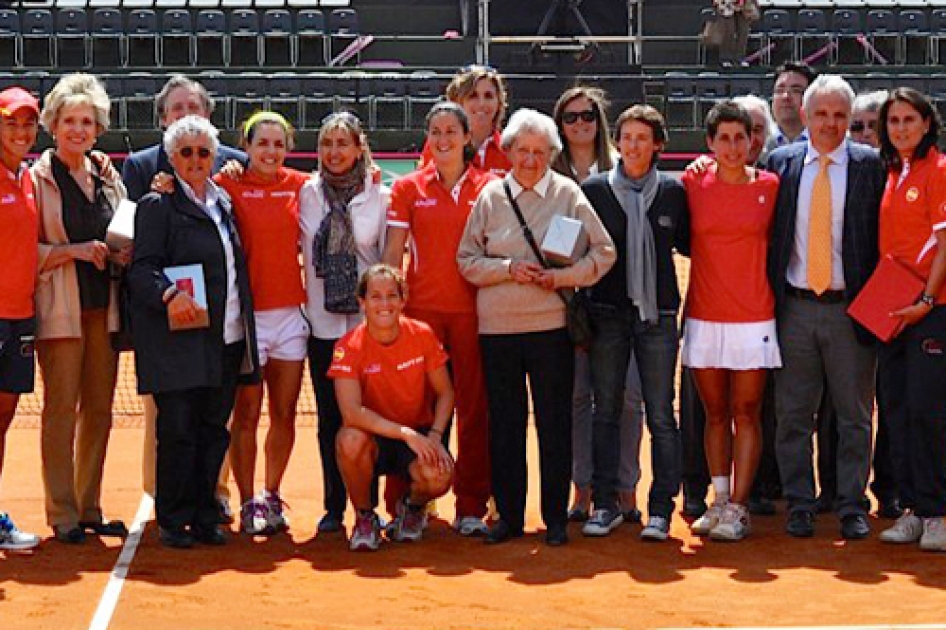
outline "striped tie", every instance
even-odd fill
[[[828,170],[831,160],[830,156],[822,155],[819,159],[819,170],[813,184],[810,208],[807,253],[807,278],[810,289],[819,296],[830,287],[832,275],[832,239],[831,228],[832,220],[831,185]]]

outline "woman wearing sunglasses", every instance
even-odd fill
[[[254,304],[259,360],[268,395],[270,424],[265,443],[265,485],[258,496],[253,489],[257,450],[257,432],[263,400],[263,383],[244,385],[238,388],[231,431],[230,462],[241,497],[241,530],[248,534],[274,534],[289,528],[279,490],[294,444],[296,410],[310,330],[301,309],[306,300],[299,260],[299,193],[310,175],[284,166],[285,157],[293,146],[293,128],[283,116],[270,110],[254,113],[242,126],[242,144],[250,158],[245,173],[232,177],[220,172],[213,178],[231,196],[237,225],[243,240]]]
[[[385,262],[397,268],[402,267],[404,247],[410,236],[411,258],[406,279],[411,292],[407,314],[430,325],[450,354],[454,387],[456,393],[458,456],[455,475],[456,517],[454,528],[463,536],[486,535],[487,528],[484,522],[490,493],[490,481],[487,404],[480,352],[476,311],[476,288],[461,276],[456,259],[458,247],[472,207],[484,185],[496,177],[470,165],[473,154],[470,120],[463,108],[448,100],[433,106],[426,118],[427,142],[432,154],[431,163],[394,183],[388,221]]]
[[[218,144],[216,128],[204,117],[189,115],[172,124],[164,133],[163,143],[175,173],[172,193],[151,193],[140,199],[136,214],[134,260],[128,273],[139,392],[153,394],[157,409],[157,462],[156,509],[161,543],[172,548],[188,548],[198,542],[210,545],[223,545],[227,540],[219,525],[219,510],[215,495],[217,479],[229,442],[227,426],[241,374],[255,377],[258,368],[252,300],[242,245],[233,220],[230,198],[210,179]]]
[[[446,98],[450,101],[459,104],[467,114],[470,124],[471,143],[474,150],[472,166],[503,177],[511,168],[511,163],[500,145],[500,134],[505,111],[508,104],[508,95],[505,79],[494,69],[486,66],[472,65],[463,68],[454,76],[446,90]],[[429,141],[424,146],[421,162],[422,167],[428,165],[434,157]]]
[[[300,191],[300,213],[306,293],[306,313],[311,329],[308,347],[310,370],[318,408],[318,429],[323,481],[325,513],[317,526],[320,533],[336,532],[342,528],[347,496],[336,458],[336,438],[342,422],[333,383],[326,375],[331,362],[336,341],[362,321],[356,294],[357,279],[371,265],[381,262],[387,210],[390,195],[388,187],[383,185],[373,163],[366,136],[357,117],[348,112],[336,112],[324,120],[318,136],[319,168]]]
[[[595,173],[611,171],[617,158],[617,152],[611,141],[606,112],[608,104],[604,91],[598,88],[579,86],[564,91],[555,106],[552,114],[564,147],[552,166],[555,171],[580,183]],[[587,351],[576,348],[572,430],[573,452],[572,477],[575,495],[569,514],[569,520],[580,522],[591,520],[583,529],[586,535],[597,536],[607,535],[618,523],[602,524],[590,514],[594,462],[592,454],[592,425],[593,403],[591,373]],[[621,511],[621,521],[640,522],[641,516],[636,506],[636,486],[640,479],[639,456],[643,417],[643,405],[639,373],[632,355],[625,385],[624,406],[619,420],[621,449],[619,473],[619,500]]]

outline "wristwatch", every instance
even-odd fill
[[[931,295],[924,292],[918,300],[931,308],[935,306],[936,302],[936,296]]]
[[[162,296],[162,300],[164,304],[168,304],[181,292],[176,286],[172,285],[165,290]]]

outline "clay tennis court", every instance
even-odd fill
[[[932,624],[946,621],[946,557],[882,545],[875,536],[885,523],[873,520],[874,533],[869,541],[841,542],[835,517],[822,517],[814,540],[794,540],[781,532],[784,515],[756,518],[754,535],[740,544],[702,542],[690,536],[683,520],[675,519],[671,541],[661,545],[638,540],[639,526],[625,525],[607,539],[585,539],[574,525],[569,546],[550,550],[535,534],[496,548],[456,536],[446,525],[453,517],[452,499],[439,501],[442,520],[434,520],[421,544],[385,544],[377,554],[352,554],[341,535],[313,537],[322,502],[314,418],[304,415],[284,489],[292,525],[291,533],[268,540],[235,535],[227,547],[175,551],[158,546],[154,523],[148,523],[117,597],[104,597],[122,547],[111,539],[72,548],[47,539],[33,555],[0,554],[0,627],[7,629],[70,629],[379,628],[562,628]],[[37,421],[33,416],[21,416],[9,433],[2,491],[3,503],[24,529],[50,535],[44,524]],[[135,416],[117,417],[107,462],[104,495],[105,515],[132,523],[140,505],[140,448],[143,431]],[[539,528],[537,479],[533,475],[527,529]]]

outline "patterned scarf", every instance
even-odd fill
[[[321,168],[321,186],[329,211],[323,219],[313,240],[313,258],[316,276],[324,280],[324,306],[327,312],[333,313],[352,314],[359,311],[356,295],[356,287],[358,279],[358,268],[352,220],[348,206],[357,194],[363,191],[366,174],[365,159],[359,159],[351,171],[338,175]]]

